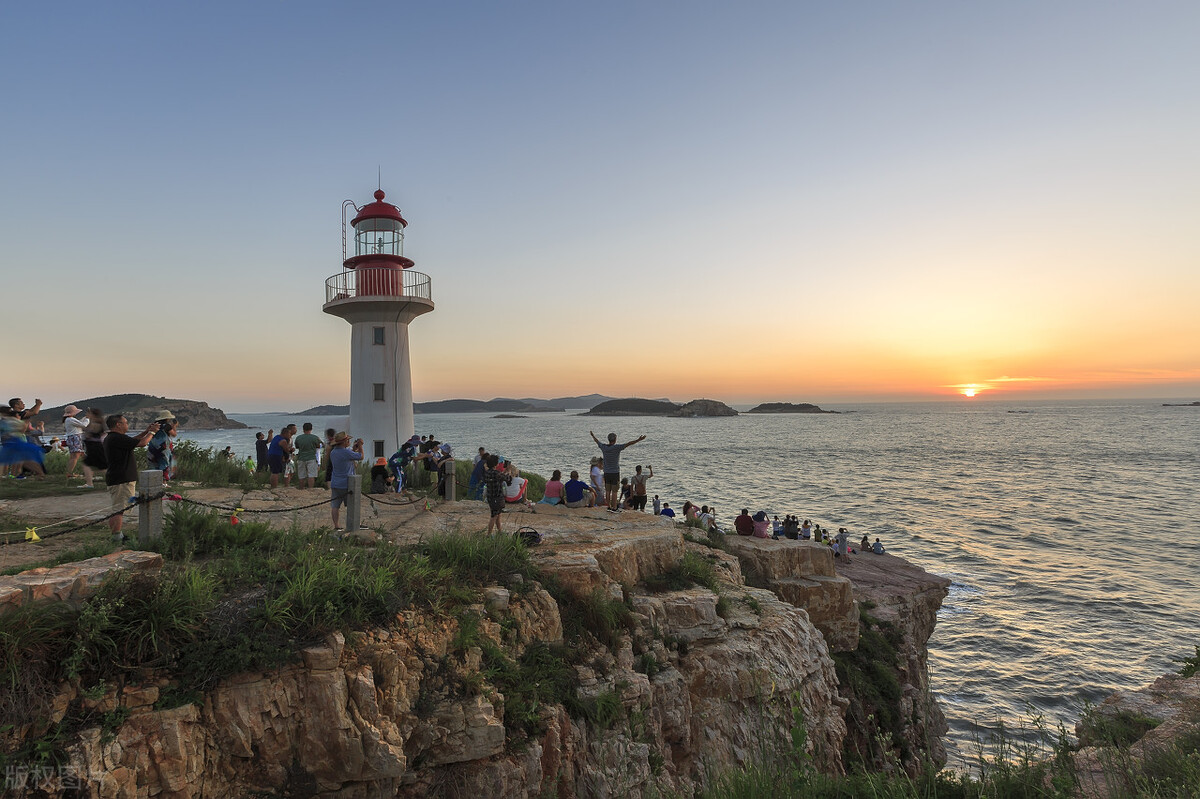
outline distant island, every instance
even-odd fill
[[[248,429],[246,424],[228,418],[221,409],[213,408],[203,401],[166,398],[143,394],[121,394],[75,400],[71,403],[82,410],[95,406],[106,414],[123,413],[129,421],[130,429],[136,432],[148,425],[163,410],[170,411],[175,417],[180,428],[185,430]],[[58,429],[65,405],[41,409],[37,418]]]
[[[491,417],[491,418],[496,419],[520,419],[529,418],[528,416],[516,414],[498,414]]]
[[[682,405],[666,401],[635,398],[610,400],[599,404],[583,415],[588,416],[656,416],[694,418],[707,417],[737,416],[739,412],[716,400],[698,399]]]
[[[1189,407],[1200,406],[1200,401],[1196,401],[1189,403],[1163,403],[1163,407]]]
[[[414,403],[414,413],[518,413],[563,412],[567,409],[590,409],[614,398],[599,394],[591,394],[547,399],[527,397],[518,399],[502,397],[489,400],[459,399]],[[290,415],[312,415],[335,416],[349,414],[349,405],[336,405],[326,404],[296,412]]]
[[[775,402],[771,403],[763,403],[746,412],[749,413],[803,413],[810,414],[831,413],[835,414],[839,411],[828,411],[822,409],[816,405],[808,403],[794,403]]]

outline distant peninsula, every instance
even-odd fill
[[[584,395],[546,399],[528,397],[519,399],[500,397],[489,400],[459,399],[414,403],[414,413],[517,413],[562,412],[568,409],[589,409],[614,398],[599,394]],[[349,414],[349,405],[336,405],[326,404],[296,412],[290,415],[316,415],[333,416]]]
[[[71,403],[81,409],[96,407],[106,414],[123,413],[129,421],[130,429],[136,432],[155,420],[157,415],[165,410],[172,413],[182,430],[246,429],[248,425],[227,417],[221,409],[213,408],[203,401],[166,398],[143,394],[121,394],[75,400]],[[38,419],[58,428],[65,405],[51,408],[44,408],[39,412]]]
[[[775,402],[771,403],[763,403],[746,412],[749,413],[797,413],[812,414],[831,413],[835,414],[839,411],[828,411],[821,408],[816,405],[808,403],[796,403]]]
[[[1189,407],[1200,406],[1200,401],[1196,401],[1189,403],[1163,403],[1163,407]]]
[[[708,417],[737,416],[739,412],[716,400],[698,399],[682,405],[666,401],[637,398],[611,400],[598,404],[583,416],[653,416],[693,418]]]

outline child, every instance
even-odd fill
[[[379,494],[388,492],[388,487],[392,482],[392,477],[389,473],[386,459],[379,457],[371,469],[371,488],[369,493]]]
[[[505,489],[512,481],[512,476],[505,471],[498,469],[500,459],[496,454],[490,454],[487,459],[487,468],[484,474],[485,497],[491,513],[486,533],[491,534],[494,525],[497,534],[502,533],[501,526],[501,516],[506,505]]]

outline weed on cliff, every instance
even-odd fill
[[[1184,678],[1192,677],[1200,671],[1200,644],[1195,647],[1195,656],[1181,658],[1173,661],[1182,664],[1178,674]]]
[[[1100,746],[1127,747],[1142,738],[1145,734],[1159,725],[1161,721],[1144,715],[1125,710],[1110,714],[1089,706],[1085,708],[1077,727],[1080,746]]]
[[[647,590],[653,593],[682,590],[698,585],[713,591],[719,591],[719,583],[715,567],[712,561],[696,552],[688,550],[679,562],[662,574],[647,576],[644,581]]]
[[[631,609],[624,600],[611,597],[598,587],[587,596],[580,598],[564,591],[552,591],[559,606],[565,639],[577,639],[590,635],[614,652],[619,645],[621,638],[626,632],[632,632],[636,627]]]
[[[839,683],[839,692],[851,701],[847,713],[848,726],[863,731],[861,736],[847,735],[844,756],[848,764],[859,764],[869,767],[879,767],[888,751],[899,749],[902,757],[908,754],[899,707],[902,692],[898,673],[900,637],[894,626],[880,621],[869,614],[865,608],[860,605],[860,633],[858,646],[853,651],[832,653]],[[878,739],[877,731],[884,733],[883,752],[871,744]]]

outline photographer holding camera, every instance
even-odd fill
[[[345,503],[349,488],[349,481],[357,478],[357,463],[363,460],[363,440],[359,438],[355,440],[351,449],[349,434],[342,430],[335,435],[330,452],[331,476],[330,480],[332,521],[336,532],[342,532],[339,522],[339,509]]]

